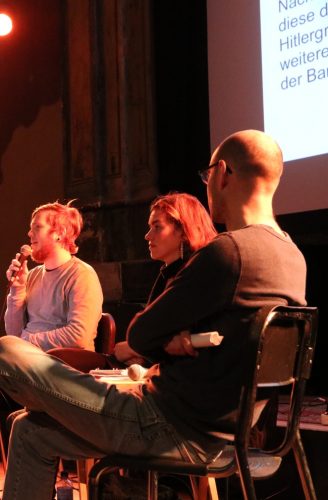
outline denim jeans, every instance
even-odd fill
[[[166,420],[142,385],[125,390],[98,380],[92,376],[78,371],[17,337],[8,336],[0,339],[0,388],[28,410],[17,417],[14,422],[10,439],[7,471],[4,488],[3,500],[50,500],[52,497],[59,457],[67,459],[76,459],[86,457],[98,458],[116,452],[133,456],[164,456],[176,459],[191,459],[182,440]]]

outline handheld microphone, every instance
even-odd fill
[[[148,370],[148,369],[145,368],[138,364],[133,364],[128,367],[128,374],[129,378],[135,381],[142,380],[140,379],[146,378]]]
[[[29,258],[32,253],[32,249],[29,245],[25,244],[20,249],[20,256],[18,257],[18,261],[22,264],[21,265]],[[9,281],[10,283],[14,283],[13,282],[20,271],[21,267],[19,270],[15,271],[13,271],[11,277]]]

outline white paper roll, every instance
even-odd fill
[[[191,342],[193,347],[197,348],[215,346],[219,345],[222,341],[224,337],[220,335],[217,331],[214,331],[210,332],[205,332],[191,335]]]

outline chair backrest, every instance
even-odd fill
[[[113,317],[110,313],[102,313],[101,319],[98,323],[97,334],[95,341],[95,350],[99,353],[112,354],[114,350],[115,343],[116,329],[115,321]]]
[[[247,441],[252,423],[253,412],[257,393],[259,388],[267,387],[290,386],[289,396],[290,400],[290,409],[285,437],[280,448],[281,454],[285,454],[288,450],[293,439],[298,426],[306,382],[310,375],[314,351],[317,329],[317,309],[310,307],[272,306],[265,306],[258,311],[251,325],[248,358],[248,364],[249,368],[242,391],[239,412],[239,422],[236,438],[243,441]]]
[[[317,327],[317,308],[284,307],[280,306],[273,309],[267,315],[262,329],[259,348],[257,382],[260,386],[284,385],[292,383],[294,378],[309,378],[314,351]],[[260,322],[265,314],[267,311],[261,311],[260,316]]]

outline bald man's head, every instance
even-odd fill
[[[243,130],[235,133],[231,135],[222,142],[215,151],[212,157],[212,162],[222,159],[242,178],[249,179],[261,179],[266,182],[271,183],[274,190],[278,184],[283,168],[283,161],[281,149],[274,140],[263,132],[255,130]]]
[[[212,155],[210,164],[214,166],[208,171],[207,191],[209,208],[214,221],[228,224],[230,228],[240,227],[241,223],[257,223],[264,220],[272,222],[272,200],[280,179],[283,168],[283,162],[282,153],[279,146],[271,137],[260,131],[254,130],[243,130],[235,133],[226,138],[217,148]]]

